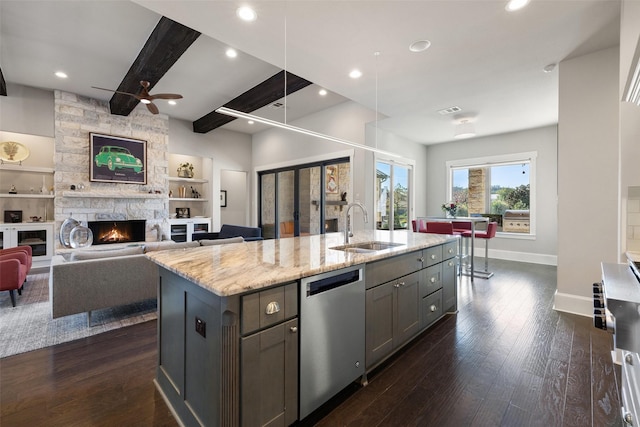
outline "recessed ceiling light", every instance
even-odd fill
[[[325,96],[327,95],[327,91],[324,89],[320,89],[318,93],[320,94],[318,95]]]
[[[174,100],[170,100],[169,99],[168,104],[173,106],[177,105],[177,102]]]
[[[429,40],[417,40],[410,44],[409,49],[412,52],[421,52],[426,50],[430,47],[431,43]]]
[[[257,13],[251,8],[247,6],[244,6],[237,9],[236,13],[239,18],[245,21],[250,22],[255,21],[257,18]]]
[[[349,77],[350,77],[353,79],[357,79],[361,77],[362,76],[362,72],[356,68],[349,73]]]
[[[248,122],[246,122],[250,125],[253,125],[254,123],[254,121],[252,120],[248,120]]]
[[[551,63],[553,64],[549,64],[544,67],[543,70],[546,73],[550,73],[555,69],[556,65],[555,63]]]
[[[69,77],[68,76],[65,72],[61,71],[57,71],[56,73],[55,71],[55,76],[59,78],[65,79]]]
[[[528,5],[529,1],[531,0],[509,0],[509,1],[505,7],[506,10],[510,12],[516,11],[521,9]]]
[[[232,48],[228,48],[225,53],[227,57],[232,58],[238,57],[237,56],[237,52],[236,50]]]

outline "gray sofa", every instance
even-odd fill
[[[51,303],[52,317],[56,318],[73,314],[87,312],[88,324],[91,325],[91,311],[111,307],[157,298],[157,290],[159,273],[157,265],[145,257],[144,253],[155,250],[188,248],[201,246],[200,242],[177,243],[172,241],[146,243],[145,245],[116,249],[77,250],[65,256],[57,255],[52,258],[49,279],[49,299]],[[242,241],[241,238],[214,243],[230,243]],[[212,242],[202,241],[202,246]]]
[[[236,237],[241,237],[246,241],[263,240],[262,233],[262,229],[258,227],[252,227],[235,225],[223,224],[219,232],[207,233],[195,233],[191,236],[193,240],[200,240],[204,239],[208,240],[219,239],[226,239]]]

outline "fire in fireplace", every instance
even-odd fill
[[[107,221],[92,221],[88,222],[88,226],[91,230],[94,236],[93,245],[104,244],[122,243],[133,242],[144,242],[146,231],[146,220],[111,220]]]

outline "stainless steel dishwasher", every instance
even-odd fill
[[[302,279],[300,283],[300,406],[300,421],[364,373],[365,355],[365,294],[364,265],[359,265]]]

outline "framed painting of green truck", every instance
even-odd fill
[[[122,137],[90,133],[90,157],[91,161],[90,174],[90,181],[95,182],[129,183],[136,184],[147,184],[146,163],[147,163],[146,152],[146,141]]]

